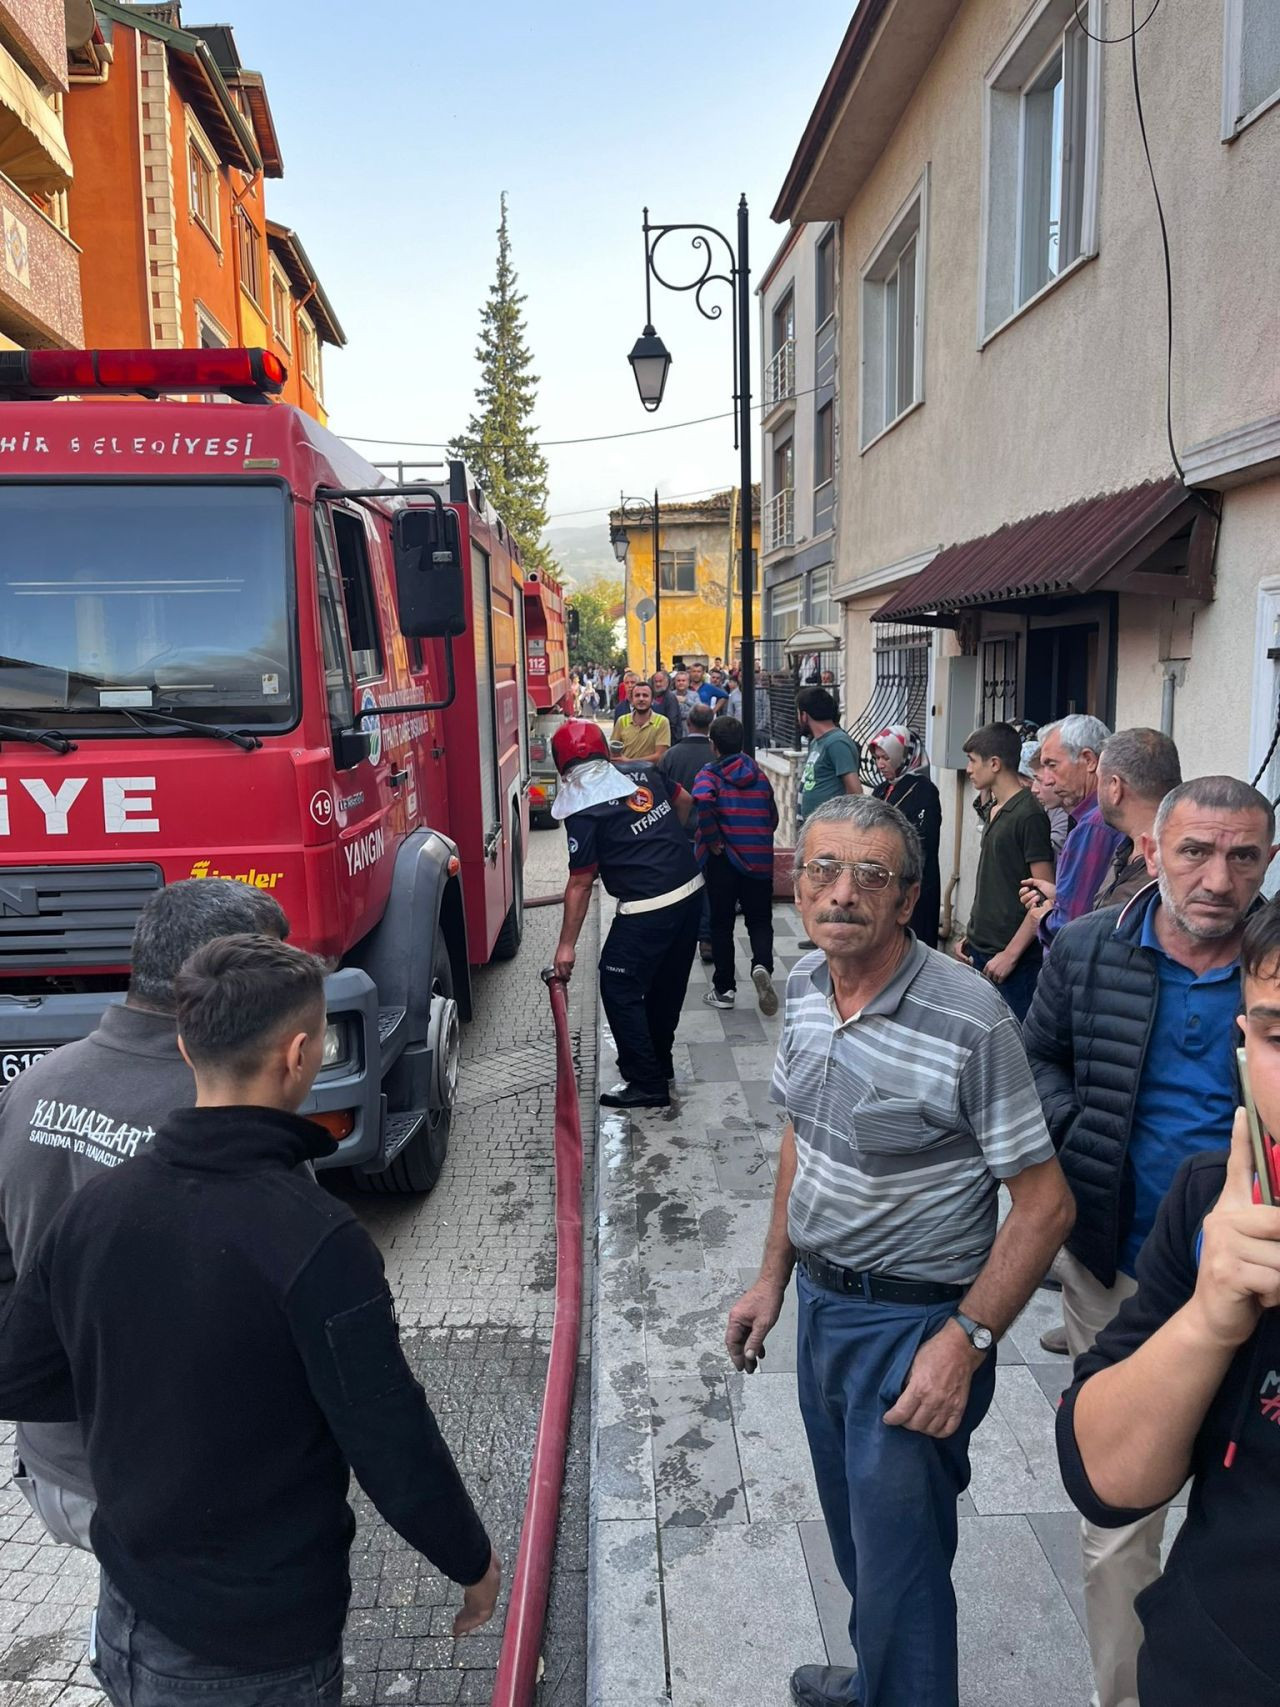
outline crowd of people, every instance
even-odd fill
[[[800,779],[793,883],[809,950],[789,972],[773,1092],[786,1121],[761,1275],[731,1310],[725,1344],[736,1368],[754,1372],[793,1277],[799,1294],[798,1394],[834,1558],[850,1595],[856,1669],[804,1665],[791,1679],[798,1707],[957,1707],[956,1504],[969,1479],[969,1441],[993,1400],[996,1343],[1040,1285],[1060,1290],[1064,1322],[1044,1343],[1077,1361],[1056,1425],[1064,1484],[1080,1511],[1087,1634],[1099,1707],[1278,1707],[1280,1644],[1265,1610],[1267,1489],[1280,1458],[1280,1342],[1269,1317],[1280,1298],[1280,1174],[1266,1134],[1280,1128],[1280,905],[1260,898],[1275,847],[1275,809],[1251,784],[1225,775],[1184,779],[1174,740],[1154,728],[1110,730],[1095,717],[1073,713],[1042,729],[1000,721],[975,729],[964,746],[981,836],[968,921],[941,953],[940,802],[919,732],[889,725],[866,742],[876,787],[829,691],[820,683],[799,692],[797,716],[808,743]],[[674,740],[660,682],[631,685],[632,717],[613,749],[559,750],[561,770],[599,793],[564,797],[573,889],[556,964],[565,976],[594,877],[623,902],[600,957],[601,990],[626,1082],[600,1099],[612,1107],[665,1107],[671,1098],[672,1052],[703,906],[711,905],[714,1007],[733,1003],[735,910],[744,914],[754,976],[773,970],[767,910],[776,808],[741,743],[741,725],[698,697]],[[1191,1478],[1189,1513],[1163,1569],[1160,1550],[1168,1501]],[[1235,1060],[1242,1034],[1263,1135],[1252,1149]]]
[[[734,1367],[754,1372],[793,1278],[799,1295],[798,1396],[833,1554],[849,1594],[856,1669],[802,1665],[790,1685],[798,1707],[958,1707],[956,1604],[951,1579],[971,1439],[995,1395],[995,1345],[1041,1284],[1058,1288],[1074,1375],[1057,1416],[1059,1465],[1081,1525],[1087,1633],[1098,1707],[1278,1707],[1280,1642],[1269,1616],[1269,1489],[1280,1466],[1280,1166],[1269,1135],[1280,1130],[1280,904],[1261,897],[1276,846],[1274,806],[1246,781],[1218,774],[1185,779],[1170,736],[1072,714],[1042,729],[990,722],[964,743],[982,833],[967,924],[941,953],[940,802],[919,732],[889,724],[861,746],[841,725],[834,693],[819,681],[797,696],[805,751],[792,878],[807,950],[789,970],[772,1093],[785,1122],[760,1276],[731,1308],[725,1339]],[[346,1495],[353,1473],[390,1525],[464,1590],[454,1632],[475,1630],[494,1613],[502,1567],[402,1348],[378,1250],[347,1207],[316,1184],[312,1165],[334,1141],[299,1113],[323,1058],[324,967],[287,942],[288,920],[271,896],[226,879],[168,885],[141,910],[128,992],[90,1036],[37,1060],[0,1092],[0,1414],[17,1420],[15,1480],[53,1541],[94,1550],[103,1572],[90,1662],[115,1707],[216,1699],[224,1707],[338,1707],[353,1521]],[[552,738],[570,869],[554,968],[569,979],[597,876],[618,904],[599,959],[600,992],[624,1082],[599,1097],[608,1108],[663,1109],[673,1101],[674,1046],[698,945],[712,966],[707,1006],[735,1006],[739,911],[760,1011],[778,1010],[772,920],[778,804],[715,666],[618,680],[611,733],[594,718],[566,718]],[[1162,1569],[1167,1505],[1190,1478],[1188,1513]]]

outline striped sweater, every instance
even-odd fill
[[[692,790],[697,809],[696,853],[700,863],[704,863],[709,852],[722,846],[729,860],[739,871],[754,877],[772,877],[773,867],[773,840],[779,816],[771,784],[752,758],[739,752],[704,766],[695,779]]]

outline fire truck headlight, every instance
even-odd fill
[[[326,1024],[321,1064],[321,1070],[329,1069],[348,1063],[352,1056],[350,1027],[342,1021],[331,1021]]]

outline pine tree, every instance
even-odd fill
[[[449,446],[449,455],[465,460],[520,547],[525,567],[555,572],[555,562],[540,541],[547,519],[547,465],[531,426],[540,378],[529,370],[533,358],[527,346],[522,308],[527,296],[517,291],[517,275],[511,262],[506,193],[502,193],[496,274],[481,315],[481,340],[476,355],[482,367],[475,408],[466,431]]]

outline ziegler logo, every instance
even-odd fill
[[[264,890],[274,889],[283,876],[283,872],[262,872],[251,866],[245,873],[229,873],[213,868],[209,859],[201,859],[193,863],[189,875],[191,879],[220,878],[226,879]]]
[[[634,812],[643,813],[650,811],[654,803],[654,797],[651,791],[645,787],[639,787],[628,799],[628,804]]]
[[[345,853],[349,876],[353,877],[376,863],[385,853],[385,839],[383,831],[380,827],[356,838],[345,846]]]

